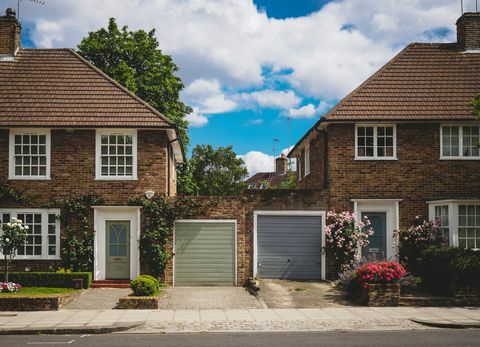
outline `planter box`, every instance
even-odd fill
[[[400,283],[394,283],[392,284],[370,284],[367,289],[363,288],[358,292],[354,296],[355,299],[362,304],[369,306],[381,307],[388,306],[398,306],[400,298]]]
[[[156,295],[155,297],[149,296],[144,297],[132,296],[127,296],[120,299],[116,307],[118,309],[158,309],[159,305],[158,306],[159,299]]]
[[[73,293],[71,294],[67,294],[55,296],[0,296],[0,311],[54,311],[59,310],[60,307],[71,301],[81,293]]]

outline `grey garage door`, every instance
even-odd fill
[[[280,216],[258,215],[257,220],[257,272],[261,278],[276,279],[307,280],[321,280],[321,234],[322,218],[318,216]]]
[[[235,285],[235,224],[232,222],[177,222],[175,226],[175,245],[174,274],[174,284],[177,286],[228,286]]]

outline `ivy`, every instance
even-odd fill
[[[473,112],[475,117],[479,120],[480,120],[480,94],[479,94],[475,96],[471,102],[471,104],[473,107]]]
[[[24,196],[18,191],[14,188],[7,185],[0,185],[0,202],[9,202],[24,203],[28,205],[32,205],[32,202],[30,198]]]
[[[67,269],[77,272],[89,272],[93,271],[94,250],[94,232],[89,223],[89,215],[91,211],[91,207],[95,205],[99,205],[103,203],[101,199],[86,195],[81,195],[65,200],[59,200],[51,204],[61,208],[61,214],[59,217],[63,230],[61,236],[62,246],[61,251],[62,265]]]
[[[182,197],[170,198],[160,196],[150,199],[143,197],[132,199],[128,204],[132,206],[143,206],[142,212],[145,217],[145,227],[141,234],[140,241],[140,259],[156,277],[162,277],[169,262],[172,258],[172,254],[169,249],[169,239],[172,234],[176,220],[206,214],[209,208],[218,205],[218,199],[212,198],[202,200],[194,197]]]

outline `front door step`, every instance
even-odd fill
[[[94,288],[130,288],[130,280],[95,280],[94,282],[93,280],[91,287]]]

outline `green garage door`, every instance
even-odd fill
[[[235,285],[235,223],[229,222],[200,221],[198,222],[177,222],[175,226],[175,245],[174,274],[174,285],[179,286],[230,286]]]

